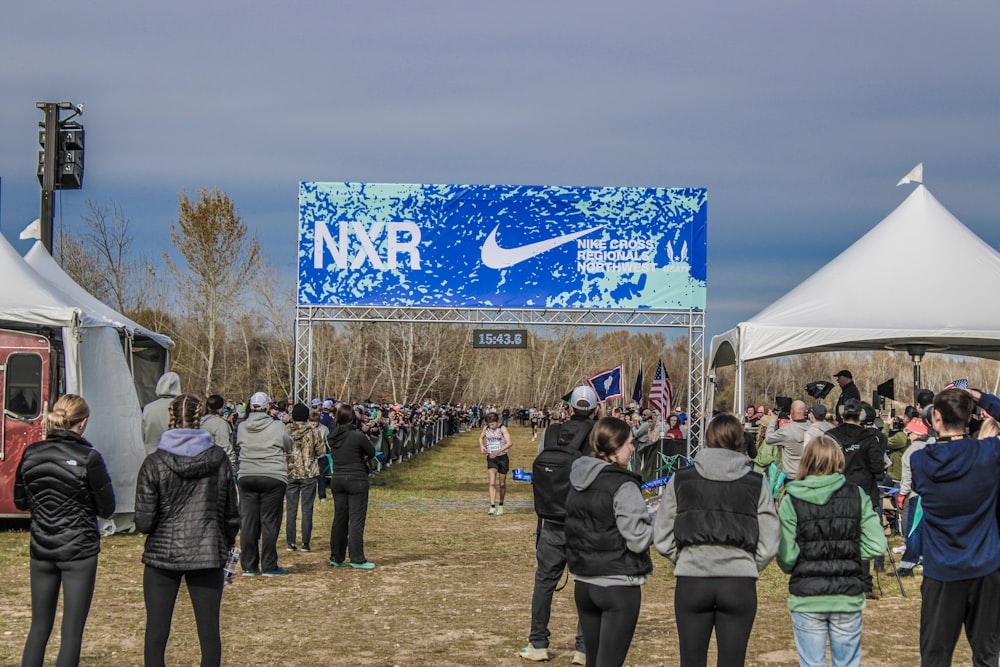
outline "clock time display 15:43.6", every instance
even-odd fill
[[[472,348],[515,349],[525,349],[527,346],[527,331],[523,329],[511,330],[481,329],[477,329],[473,331],[472,342]]]

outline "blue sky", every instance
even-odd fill
[[[290,284],[295,274],[298,181],[341,181],[703,187],[709,189],[708,334],[717,334],[756,313],[834,257],[897,206],[910,190],[893,186],[915,163],[925,162],[925,183],[942,204],[994,247],[1000,246],[996,186],[1000,178],[1000,5],[994,1],[760,2],[458,2],[109,2],[3,2],[0,15],[0,229],[11,241],[38,213],[36,101],[82,101],[87,140],[84,190],[62,192],[56,223],[76,227],[88,201],[118,203],[129,217],[141,248],[154,255],[168,245],[179,192],[217,186],[230,195]],[[872,287],[888,308],[897,307],[913,275],[901,271],[898,284]]]

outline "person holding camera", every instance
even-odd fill
[[[805,435],[810,425],[806,415],[806,406],[802,400],[796,400],[791,403],[789,414],[789,420],[784,424],[779,426],[781,420],[776,421],[769,424],[765,438],[767,444],[781,448],[782,469],[788,482],[797,479],[798,468],[803,452]]]
[[[922,667],[950,666],[955,646],[963,626],[971,649],[973,665],[996,665],[1000,654],[1000,533],[997,520],[997,510],[1000,499],[1000,438],[995,436],[979,439],[969,436],[969,423],[977,404],[995,419],[1000,418],[1000,398],[974,390],[951,388],[934,395],[931,411],[931,425],[937,439],[912,455],[910,459],[914,492],[920,495],[923,512],[921,541],[923,549],[923,582],[921,588],[920,653]]]

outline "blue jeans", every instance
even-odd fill
[[[832,667],[857,667],[861,660],[862,612],[791,612],[795,642],[799,656],[800,667],[826,667],[826,643],[829,638]]]

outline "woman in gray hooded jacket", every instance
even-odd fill
[[[589,440],[593,456],[575,459],[571,470],[565,529],[568,567],[575,578],[574,594],[584,641],[587,664],[608,667],[624,664],[637,623],[641,602],[641,588],[652,569],[649,548],[652,541],[652,521],[639,487],[642,478],[626,469],[634,448],[631,427],[619,418],[607,417],[599,420],[591,431]]]
[[[250,397],[248,417],[237,427],[238,473],[241,523],[240,536],[242,553],[241,564],[244,576],[283,576],[286,570],[278,566],[277,541],[280,529],[287,482],[287,471],[285,454],[291,450],[293,440],[283,423],[272,418],[268,413],[270,399],[264,392],[256,392]]]
[[[756,581],[759,573],[776,555],[780,540],[780,527],[768,484],[761,474],[752,472],[749,460],[743,451],[743,426],[732,414],[722,414],[712,419],[705,431],[705,443],[694,459],[694,465],[676,472],[665,488],[654,526],[654,542],[658,551],[675,563],[676,586],[674,603],[679,642],[681,666],[705,665],[712,631],[716,633],[719,665],[742,665],[757,609]]]

